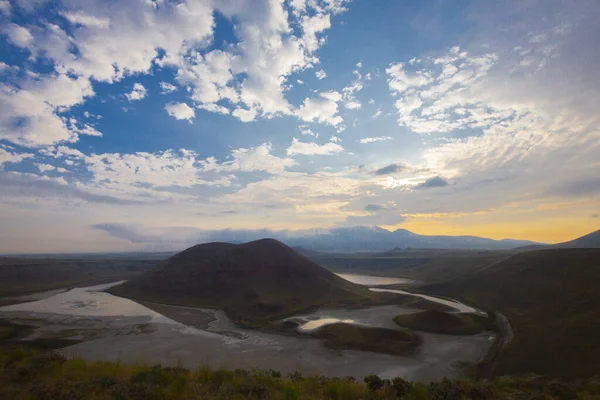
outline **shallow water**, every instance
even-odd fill
[[[112,283],[80,288],[76,288],[66,291],[62,291],[44,299],[40,300],[0,307],[0,312],[23,311],[34,313],[52,313],[76,316],[87,316],[100,317],[108,316],[141,317],[139,316],[149,317],[151,322],[162,323],[175,323],[175,322],[152,310],[128,299],[117,297],[103,291],[124,282],[122,281]],[[28,295],[32,299],[37,297],[34,295]]]
[[[400,375],[406,379],[423,381],[438,380],[444,377],[459,377],[462,373],[456,366],[458,362],[477,362],[487,351],[488,335],[451,336],[422,333],[423,346],[416,356],[408,358],[358,351],[336,351],[326,348],[322,341],[309,337],[285,336],[237,327],[222,311],[196,309],[215,318],[203,330],[186,326],[131,300],[117,297],[101,291],[120,282],[110,284],[72,289],[38,301],[0,307],[0,317],[35,325],[40,327],[35,334],[38,338],[45,333],[70,332],[77,338],[93,339],[61,350],[64,354],[92,360],[118,360],[129,363],[161,364],[194,368],[204,365],[213,367],[278,369],[287,374],[297,370],[306,375],[347,376],[361,377],[373,373],[388,379]],[[308,332],[328,323],[339,321],[394,328],[392,319],[395,315],[418,311],[407,307],[380,306],[355,310],[323,309],[293,318],[311,324],[306,327]],[[163,305],[167,316],[170,307],[181,312],[180,307]]]
[[[370,288],[371,291],[378,292],[388,292],[393,293],[413,296],[418,297],[441,304],[454,308],[457,312],[464,313],[483,313],[470,306],[464,304],[457,301],[420,294],[413,293],[402,290],[392,289]]]
[[[367,275],[355,274],[349,274],[337,273],[338,276],[353,283],[362,285],[367,286],[379,286],[383,285],[404,284],[409,284],[413,282],[413,280],[402,278],[384,277]]]

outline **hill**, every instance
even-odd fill
[[[399,315],[394,318],[394,322],[403,327],[423,331],[446,334],[467,335],[474,334],[482,332],[484,328],[478,321],[478,317],[466,314],[457,314],[434,310],[426,310],[421,312]]]
[[[551,247],[556,248],[600,248],[600,230],[591,233],[570,241],[556,244]]]
[[[378,253],[318,253],[306,254],[310,259],[323,266],[335,272],[342,273],[359,273],[371,275],[406,278],[429,283],[444,281],[465,274],[469,274],[478,269],[507,258],[514,254],[514,251],[504,250],[491,251],[485,250],[456,250],[422,249],[396,250]]]
[[[515,336],[500,360],[495,374],[518,374],[531,372],[556,377],[587,377],[598,373],[597,362],[600,357],[600,291],[597,286],[600,281],[600,249],[548,249],[521,253],[465,276],[443,283],[427,286],[422,289],[433,294],[447,295],[481,307],[503,313],[511,323]]]
[[[549,245],[535,244],[524,246],[519,247],[518,250],[526,251],[529,250],[537,250],[555,248],[600,248],[600,230],[596,231],[570,241],[558,243],[553,245]]]
[[[276,317],[313,307],[348,302],[370,301],[376,297],[364,287],[350,283],[316,264],[298,252],[273,239],[263,239],[243,244],[213,243],[196,245],[173,256],[161,266],[110,290],[115,294],[127,297],[170,304],[187,305],[223,309],[236,321],[251,325]]]

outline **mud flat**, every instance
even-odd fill
[[[488,335],[455,336],[421,333],[422,345],[413,357],[399,357],[360,351],[327,349],[322,341],[307,335],[288,336],[254,330],[239,328],[221,311],[147,303],[142,304],[101,292],[111,285],[100,286],[73,289],[42,300],[0,308],[0,318],[38,327],[31,337],[64,337],[87,341],[59,350],[69,357],[80,357],[90,360],[117,360],[128,363],[157,364],[195,368],[202,366],[237,368],[258,368],[279,370],[284,373],[298,371],[306,375],[345,376],[360,377],[374,373],[387,378],[399,376],[416,381],[440,380],[444,377],[460,377],[463,373],[459,365],[464,362],[475,363],[483,357],[488,348]],[[331,317],[351,320],[375,326],[392,326],[391,316],[404,312],[416,311],[405,307],[379,306],[356,310],[321,309],[309,314],[296,316],[307,320]]]

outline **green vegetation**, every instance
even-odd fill
[[[298,373],[283,375],[277,371],[217,370],[203,368],[193,371],[175,367],[150,366],[133,366],[109,362],[87,362],[76,359],[69,360],[56,353],[43,354],[30,350],[17,349],[0,353],[0,398],[13,400],[70,399],[99,400],[104,399],[156,400],[201,399],[205,400],[262,399],[285,400],[324,399],[348,400],[403,399],[410,400],[453,399],[595,399],[600,391],[600,383],[596,380],[584,380],[570,381],[548,380],[535,376],[516,378],[506,377],[485,381],[461,380],[445,380],[428,384],[411,382],[398,378],[386,380],[373,375],[365,377],[363,381],[358,381],[353,378],[326,378],[321,376],[305,377]]]
[[[597,374],[600,355],[600,291],[597,286],[600,281],[600,249],[550,249],[520,253],[500,263],[494,264],[475,273],[446,282],[421,288],[430,293],[447,295],[478,306],[499,311],[507,317],[514,333],[514,338],[500,358],[495,374],[514,374],[533,373],[556,377],[581,378]]]
[[[319,338],[324,338],[326,347],[340,350],[347,349],[368,351],[403,356],[411,355],[415,353],[421,342],[419,337],[410,331],[362,326],[342,323],[335,323],[323,327],[317,330],[314,335]]]
[[[64,288],[84,284],[93,284],[128,279],[157,264],[159,260],[153,259],[100,259],[96,258],[84,259],[48,259],[4,257],[0,257],[0,305],[8,304],[12,302],[1,298],[7,296],[15,296],[35,292]]]
[[[477,315],[463,314],[454,314],[433,310],[426,310],[421,312],[399,315],[394,318],[394,322],[400,326],[416,330],[445,334],[462,335],[468,335],[480,333],[485,329],[480,322],[481,318],[477,318]]]
[[[318,307],[357,307],[380,304],[413,302],[415,297],[372,292],[363,286],[350,283],[316,264],[304,256],[280,242],[270,239],[263,240],[237,245],[225,243],[210,243],[195,246],[177,254],[158,267],[109,290],[112,294],[135,299],[167,304],[222,309],[236,322],[245,326],[258,327],[268,326],[275,319]],[[420,306],[427,306],[421,301]]]
[[[410,249],[378,253],[320,253],[308,255],[311,260],[335,272],[344,273],[355,273],[391,277],[398,277],[417,280],[430,283],[443,281],[473,272],[490,264],[505,259],[515,253],[510,251],[445,250],[427,249]]]

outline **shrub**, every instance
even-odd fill
[[[381,389],[384,385],[384,383],[380,377],[376,375],[369,375],[364,377],[364,381],[369,389],[373,391],[375,391]]]
[[[410,389],[411,389],[412,383],[403,379],[399,377],[397,377],[392,380],[392,386],[394,389],[396,393],[397,397],[402,397],[409,393]]]

